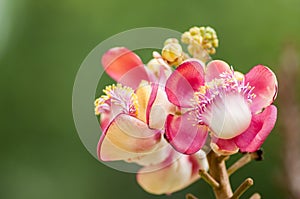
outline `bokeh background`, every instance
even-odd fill
[[[220,45],[214,58],[223,59],[243,72],[247,72],[252,66],[261,63],[269,66],[276,72],[280,71],[280,58],[286,42],[299,47],[300,43],[300,0],[224,0],[153,0],[149,1],[133,0],[129,1],[115,0],[106,1],[62,0],[0,0],[0,105],[1,109],[0,158],[0,199],[57,199],[150,198],[183,198],[186,193],[191,192],[203,199],[212,197],[212,192],[209,186],[202,181],[197,182],[187,189],[169,196],[154,196],[145,192],[137,185],[134,174],[123,173],[107,167],[92,157],[81,143],[74,125],[72,115],[72,91],[74,79],[82,61],[98,43],[115,34],[132,28],[150,26],[169,28],[182,32],[195,25],[210,25],[216,29],[220,39]],[[265,152],[265,161],[251,163],[232,176],[232,182],[234,189],[247,177],[254,177],[255,184],[242,198],[247,198],[258,190],[264,198],[289,198],[285,185],[282,149],[284,132],[279,129],[281,118],[263,147]],[[145,62],[149,57],[141,55]],[[279,106],[279,111],[285,108]]]

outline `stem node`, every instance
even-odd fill
[[[246,191],[254,184],[253,179],[249,178],[247,178],[236,190],[233,194],[231,198],[229,199],[239,199],[242,194]]]
[[[229,168],[227,171],[227,172],[229,176],[231,175],[242,167],[244,166],[253,160],[255,160],[259,161],[263,159],[263,152],[262,150],[258,150],[258,151],[250,153],[247,153],[243,156],[230,167]]]
[[[185,198],[188,199],[199,199],[197,197],[190,193],[188,193]]]
[[[199,170],[199,174],[202,178],[204,180],[211,186],[214,188],[218,188],[219,187],[219,183],[207,172],[204,170]]]

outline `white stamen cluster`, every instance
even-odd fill
[[[220,74],[220,78],[217,78],[211,81],[206,83],[205,86],[200,86],[199,91],[194,93],[194,105],[196,112],[194,110],[195,118],[199,124],[203,124],[203,120],[202,116],[205,112],[208,106],[213,103],[214,100],[218,98],[224,98],[227,94],[231,94],[236,93],[243,96],[246,102],[251,103],[256,96],[253,92],[254,87],[251,87],[248,82],[245,84],[244,78],[238,80],[235,76],[232,68],[231,72],[225,72]]]

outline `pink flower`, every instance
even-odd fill
[[[102,61],[104,67],[109,75],[126,86],[119,84],[107,87],[104,91],[105,95],[102,96],[95,101],[95,110],[96,114],[101,114],[100,119],[103,132],[98,144],[98,156],[101,161],[115,161],[122,160],[131,163],[136,163],[142,167],[137,175],[137,182],[147,191],[154,194],[168,194],[182,189],[199,179],[198,169],[208,169],[205,155],[202,151],[193,155],[183,155],[174,150],[168,142],[163,138],[165,120],[168,114],[174,113],[175,106],[169,102],[163,87],[159,86],[158,82],[149,83],[150,80],[157,81],[161,80],[165,73],[161,74],[157,76],[144,66],[137,55],[125,48],[115,48],[110,50],[103,56]],[[128,86],[135,88],[135,90],[129,87]]]
[[[212,61],[204,68],[198,60],[190,60],[181,64],[171,75],[167,81],[165,89],[169,100],[181,109],[181,113],[167,115],[166,124],[166,137],[170,144],[178,151],[185,154],[192,154],[198,151],[205,143],[208,133],[211,132],[211,146],[213,150],[221,154],[232,154],[239,150],[243,152],[252,152],[258,150],[270,133],[276,122],[277,110],[275,106],[271,105],[275,98],[277,93],[277,82],[276,77],[270,69],[262,65],[258,65],[251,69],[245,76],[238,72],[234,72],[227,63],[218,60]]]
[[[156,61],[155,67],[146,67],[143,63],[139,56],[134,53],[128,49],[124,47],[116,47],[107,51],[103,56],[101,61],[104,68],[107,74],[119,83],[130,87],[136,89],[139,85],[142,80],[159,83],[165,83],[166,79],[171,73],[171,69],[159,56],[158,58],[155,52],[156,58],[150,61]]]

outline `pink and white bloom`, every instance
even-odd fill
[[[114,161],[121,160],[143,166],[137,175],[137,182],[147,191],[154,194],[167,194],[175,192],[184,188],[199,179],[198,169],[208,169],[206,158],[204,152],[200,151],[196,154],[192,155],[183,155],[174,150],[168,142],[163,138],[165,120],[168,114],[174,113],[175,106],[169,102],[163,87],[159,86],[158,82],[151,83],[147,82],[154,77],[153,73],[149,72],[139,59],[137,55],[125,48],[116,48],[108,51],[103,57],[102,61],[107,73],[113,77],[116,81],[120,81],[127,86],[124,86],[120,84],[106,87],[104,91],[105,94],[96,100],[95,105],[95,110],[96,114],[101,114],[101,126],[103,131],[98,144],[98,156],[101,161]],[[125,74],[127,69],[130,74]],[[128,78],[135,81],[127,81]],[[128,86],[132,86],[135,90],[129,87]]]
[[[185,154],[192,154],[200,150],[205,143],[208,133],[211,132],[211,146],[214,151],[223,154],[232,154],[239,150],[243,152],[252,152],[258,150],[275,125],[277,114],[277,110],[275,106],[271,105],[275,98],[277,93],[277,82],[276,77],[270,69],[262,65],[258,65],[253,68],[245,75],[234,71],[227,63],[218,60],[212,61],[204,68],[198,60],[188,60],[180,65],[171,75],[167,81],[165,89],[169,100],[175,105],[181,109],[180,113],[169,115],[166,120],[166,137],[170,144],[178,151]]]

